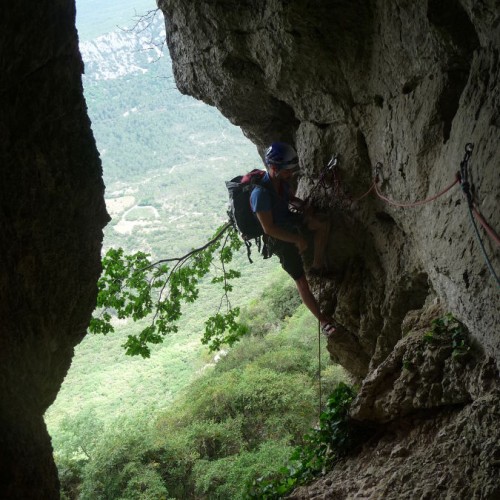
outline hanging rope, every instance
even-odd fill
[[[467,201],[468,211],[473,228],[487,266],[496,283],[500,288],[500,280],[494,269],[483,244],[475,218],[479,221],[486,232],[496,244],[500,246],[500,238],[482,215],[473,201],[469,181],[468,165],[473,149],[473,143],[468,143],[465,147],[465,153],[464,158],[460,165],[460,171],[456,175],[455,180],[437,194],[425,199],[412,202],[403,202],[395,201],[382,194],[378,185],[380,181],[380,173],[382,166],[380,162],[376,165],[373,183],[367,191],[360,196],[354,199],[343,191],[338,170],[338,155],[333,156],[321,175],[319,180],[309,195],[308,200],[319,185],[326,191],[331,187],[339,204],[348,207],[368,196],[373,190],[381,200],[400,208],[418,207],[436,200],[445,194],[458,184],[460,184]],[[318,375],[319,397],[318,418],[321,418],[322,406],[321,358],[321,322],[318,317]],[[319,304],[321,304],[323,277],[320,275]],[[330,177],[328,186],[326,179],[327,172]]]
[[[395,201],[387,197],[382,194],[378,185],[380,178],[379,174],[382,167],[382,163],[377,163],[375,170],[375,178],[372,187],[363,195],[359,199],[370,193],[373,188],[380,199],[394,206],[402,208],[408,208],[420,206],[434,201],[445,194],[456,185],[460,184],[466,198],[469,214],[473,228],[487,266],[496,283],[500,286],[500,281],[496,273],[488,256],[480,235],[475,218],[478,220],[486,232],[497,245],[500,245],[500,238],[482,215],[474,203],[470,189],[468,165],[473,149],[473,143],[467,143],[465,147],[465,154],[460,166],[460,171],[453,182],[437,194],[426,199],[413,202],[403,202]]]
[[[318,419],[320,418],[322,411],[322,393],[321,370],[321,322],[319,317],[318,319],[318,376],[319,396]],[[318,307],[320,307],[322,298],[322,293],[323,283],[322,274],[321,272],[320,281],[319,293],[318,302]]]
[[[321,416],[322,410],[322,394],[321,371],[321,326],[319,318],[318,320],[318,379],[319,395],[318,418]]]
[[[500,246],[500,238],[482,215],[473,201],[468,178],[468,165],[473,149],[473,143],[468,143],[465,148],[466,152],[463,160],[460,165],[461,169],[455,176],[455,180],[437,194],[425,199],[412,202],[402,202],[393,200],[383,195],[378,185],[380,181],[380,173],[382,166],[380,162],[376,165],[373,183],[367,191],[354,199],[343,191],[341,184],[341,179],[338,170],[338,155],[334,155],[323,171],[318,181],[308,197],[309,200],[314,191],[320,186],[326,191],[331,187],[338,203],[348,207],[368,196],[373,190],[381,200],[400,208],[418,207],[436,200],[445,194],[458,184],[460,184],[467,200],[467,204],[471,222],[485,261],[490,272],[500,288],[500,280],[493,267],[484,247],[475,219],[476,218],[490,237],[496,244]],[[319,394],[319,415],[321,415],[322,405],[321,362],[321,324],[318,318],[318,372]],[[320,283],[319,300],[321,302],[322,286],[322,278]],[[330,177],[327,185],[326,174]]]
[[[470,207],[468,207],[468,210],[470,217],[471,222],[475,232],[476,237],[480,246],[484,259],[489,270],[492,276],[496,282],[498,287],[500,288],[500,280],[493,267],[489,258],[487,254],[483,243],[481,239],[477,225],[473,215],[473,213]]]
[[[500,246],[500,238],[486,221],[477,208],[474,203],[472,210],[474,214],[485,230],[496,244]]]
[[[488,256],[480,235],[474,216],[476,212],[480,215],[480,220],[484,220],[484,223],[491,231],[496,240],[498,237],[486,222],[475,207],[470,189],[468,163],[471,157],[473,149],[473,143],[468,143],[465,147],[465,155],[460,165],[461,187],[467,202],[467,206],[471,222],[485,261],[488,268],[498,287],[500,287],[500,280],[494,269]]]
[[[356,198],[351,201],[351,205],[358,202],[362,199],[369,195],[376,187],[376,181],[374,181],[369,189],[365,193],[360,196]]]

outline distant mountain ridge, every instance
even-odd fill
[[[149,71],[150,65],[162,57],[168,57],[168,51],[164,50],[165,30],[161,12],[143,19],[130,29],[123,29],[117,28],[113,31],[88,41],[82,41],[79,46],[85,66],[85,77],[95,80],[108,80],[120,78],[133,73],[145,73]]]
[[[83,85],[92,127],[102,162],[108,207],[113,219],[106,230],[105,246],[121,246],[131,251],[141,248],[156,255],[164,255],[176,248],[199,244],[201,238],[207,237],[226,219],[225,210],[227,195],[224,180],[234,177],[240,169],[249,169],[261,162],[254,146],[214,108],[178,92],[173,78],[170,55],[165,44],[165,27],[163,14],[159,10],[144,11],[142,17],[132,17],[122,24],[128,29],[117,27],[117,21],[107,23],[114,29],[92,39],[80,41],[79,47],[85,67]]]
[[[80,40],[83,41],[88,41],[110,32],[114,31],[119,27],[124,27],[128,28],[132,26],[137,18],[146,13],[157,10],[156,0],[75,0],[76,6],[76,23]]]

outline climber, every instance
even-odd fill
[[[265,162],[267,172],[260,183],[252,191],[250,201],[252,209],[256,215],[267,237],[270,251],[278,256],[283,269],[294,279],[302,301],[319,321],[323,331],[328,336],[336,330],[329,318],[321,312],[319,305],[310,289],[303,265],[302,256],[308,247],[308,243],[299,230],[304,226],[314,233],[313,262],[308,274],[320,276],[324,273],[324,259],[329,230],[329,223],[314,215],[311,208],[301,200],[295,197],[289,183],[293,175],[298,169],[298,158],[295,149],[287,143],[275,142],[265,151]],[[289,205],[302,211],[300,215],[289,210]]]

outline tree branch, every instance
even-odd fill
[[[233,225],[230,221],[223,226],[218,234],[211,240],[202,246],[198,248],[192,250],[186,254],[180,257],[175,257],[167,259],[163,259],[155,262],[143,268],[136,271],[136,273],[142,272],[163,263],[184,261],[186,259],[197,253],[199,253],[207,248],[213,244],[222,237],[225,232]]]

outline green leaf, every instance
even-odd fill
[[[222,274],[211,277],[211,284],[221,285],[220,293],[227,306],[226,313],[219,312],[208,318],[202,342],[209,345],[210,350],[218,350],[223,345],[232,345],[246,333],[247,329],[236,321],[239,311],[230,307],[228,295],[234,288],[230,280],[241,277],[241,272],[224,267],[232,260],[234,252],[242,248],[242,241],[233,227],[226,224],[220,227],[207,244],[177,259],[170,259],[177,263],[171,268],[164,262],[151,263],[149,254],[142,252],[126,255],[122,248],[109,249],[102,261],[103,272],[98,282],[97,313],[92,319],[88,330],[94,333],[106,334],[114,331],[111,321],[113,317],[137,321],[152,317],[150,325],[146,327],[137,335],[130,335],[124,346],[127,354],[150,357],[150,345],[162,342],[165,335],[177,331],[177,323],[182,316],[183,305],[192,303],[198,300],[200,280],[208,274],[215,260],[222,264]],[[222,237],[225,233],[225,238],[222,244]]]

